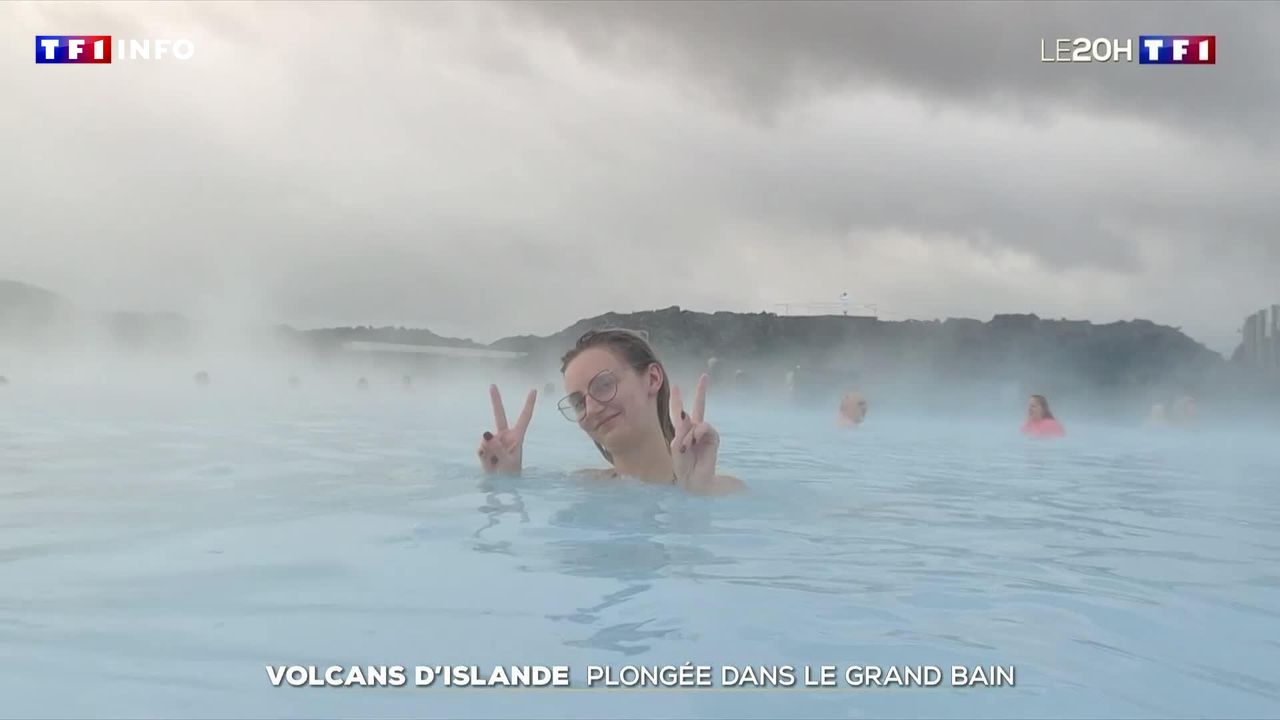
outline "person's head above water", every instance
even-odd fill
[[[1050,409],[1049,404],[1045,396],[1036,394],[1029,397],[1026,420],[1022,427],[1022,433],[1029,435],[1043,437],[1060,437],[1065,434],[1065,430],[1055,417]]]
[[[567,394],[558,405],[563,415],[580,426],[595,443],[604,457],[612,463],[616,452],[626,452],[645,447],[668,447],[675,436],[674,426],[669,416],[670,386],[666,371],[645,337],[636,332],[622,328],[586,332],[562,358],[562,371]]]
[[[849,392],[842,397],[839,408],[839,422],[844,425],[858,425],[865,419],[868,408],[867,402],[862,396],[855,392]]]
[[[1029,397],[1027,418],[1032,421],[1036,421],[1048,419],[1053,420],[1054,416],[1051,411],[1046,396],[1035,394]]]

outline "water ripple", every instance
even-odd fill
[[[113,408],[125,416],[70,418],[32,407],[23,417],[0,415],[0,691],[0,716],[186,714],[193,701],[215,716],[332,715],[330,693],[268,693],[261,672],[263,663],[628,662],[1017,664],[1019,687],[979,692],[862,693],[842,699],[799,690],[766,702],[759,693],[627,695],[636,716],[1179,716],[1275,714],[1280,688],[1261,668],[1280,666],[1280,449],[1244,441],[1248,454],[1225,454],[1218,436],[1169,438],[1075,424],[1063,443],[1030,443],[1009,428],[880,419],[855,433],[839,433],[823,418],[784,417],[777,411],[725,415],[722,464],[752,486],[746,496],[714,500],[686,496],[668,487],[583,481],[569,471],[601,462],[571,425],[542,428],[525,450],[532,467],[522,478],[485,478],[471,466],[474,439],[456,428],[486,423],[484,406],[470,416],[443,402],[416,407],[383,402],[200,407],[179,398]],[[415,694],[369,691],[347,714],[413,715],[421,705]],[[511,706],[484,706],[492,716],[553,715],[573,701],[530,694]],[[88,710],[51,680],[53,667],[106,667],[80,677],[76,690],[100,703]]]

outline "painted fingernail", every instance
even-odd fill
[[[483,435],[483,437],[486,441],[490,441],[494,438],[491,432],[486,431]]]
[[[495,466],[498,464],[498,460],[497,456],[491,456],[490,459],[490,463]]]
[[[681,454],[686,452],[686,450],[685,446],[682,445],[680,449]]]
[[[691,442],[692,445],[696,445],[696,443],[697,441],[695,437]]]
[[[681,419],[687,419],[687,415],[685,411],[682,411],[681,414]]]

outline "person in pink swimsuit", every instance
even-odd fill
[[[1042,395],[1031,395],[1029,400],[1027,419],[1021,429],[1022,433],[1036,437],[1061,437],[1065,435],[1065,430],[1052,414],[1047,399]]]

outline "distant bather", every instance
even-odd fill
[[[843,427],[857,427],[864,421],[868,408],[868,403],[862,396],[855,392],[850,392],[843,396],[839,406],[837,424]]]
[[[206,386],[210,384],[210,375],[205,371],[199,371],[194,377],[195,383],[200,386]]]
[[[710,357],[706,362],[706,367],[705,372],[711,380],[717,378],[720,362],[718,357]]]
[[[369,385],[368,380],[364,377],[360,377],[357,383],[358,390],[365,391],[369,390]]]
[[[1047,399],[1042,395],[1031,395],[1029,401],[1026,421],[1022,427],[1022,433],[1036,437],[1060,437],[1065,435],[1065,430],[1051,411]]]

